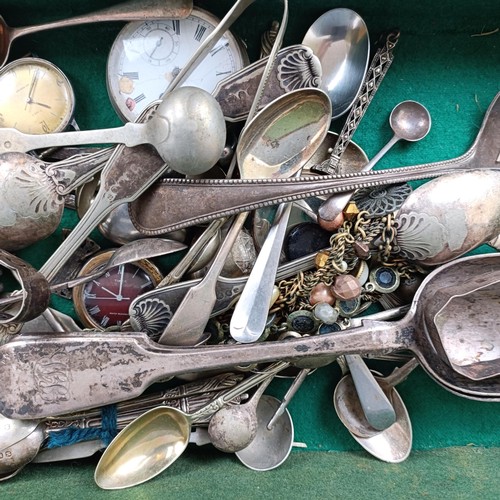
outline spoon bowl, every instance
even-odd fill
[[[401,139],[411,142],[415,142],[421,140],[429,133],[431,126],[431,118],[427,109],[421,104],[415,101],[408,100],[400,103],[392,110],[390,117],[390,125],[395,135]]]
[[[257,409],[258,424],[256,434],[254,438],[249,445],[235,453],[240,462],[250,469],[258,471],[266,471],[274,469],[281,465],[288,457],[292,449],[294,437],[294,427],[290,414],[287,409],[275,420],[270,430],[268,427],[268,423],[279,408],[281,403],[279,400],[269,395],[264,395],[260,398]]]
[[[370,45],[367,27],[362,18],[355,12],[346,8],[339,8],[330,10],[318,18],[309,29],[301,42],[312,49],[321,62],[323,75],[320,88],[329,94],[332,104],[332,119],[338,118],[344,114],[351,108],[362,85],[369,62]]]

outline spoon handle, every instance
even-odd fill
[[[396,30],[387,35],[384,45],[377,50],[372,60],[357,98],[339,135],[330,157],[327,161],[317,165],[312,168],[313,172],[335,175],[339,174],[338,168],[342,156],[346,150],[350,142],[380,85],[393,61],[393,50],[399,40],[400,32]]]
[[[23,335],[0,347],[0,410],[8,418],[30,419],[75,412],[132,398],[141,394],[148,386],[164,378],[188,373],[230,369],[240,364],[265,363],[281,360],[287,361],[328,360],[341,354],[377,354],[414,347],[415,330],[410,315],[394,323],[365,321],[362,327],[349,331],[281,341],[237,345],[185,347],[162,346],[150,340],[145,334],[134,332],[123,334],[108,332],[91,332],[61,333],[56,336],[40,335]],[[27,359],[33,369],[26,370]]]
[[[53,147],[60,147],[74,145],[104,143],[122,143],[130,147],[148,142],[148,138],[145,132],[147,128],[144,124],[134,123],[128,123],[121,127],[96,130],[63,132],[48,134],[27,134],[19,131],[13,128],[6,128],[2,130],[2,140],[0,143],[0,153],[11,152],[26,152],[38,149]]]
[[[150,146],[143,145],[133,148],[127,148],[114,153],[101,174],[101,184],[95,200],[75,228],[53,254],[40,270],[45,276],[49,282],[53,280],[59,270],[99,222],[114,208],[122,203],[133,200],[148,188],[165,170],[165,164],[159,156],[150,154]],[[142,164],[141,160],[146,153],[150,158],[149,162]],[[140,170],[136,165],[141,165]]]
[[[233,339],[239,342],[246,343],[257,341],[264,331],[269,309],[281,253],[281,248],[286,232],[290,214],[293,205],[289,203],[280,205],[276,214],[274,222],[270,229],[256,260],[232,315],[230,322],[230,334]]]
[[[391,403],[384,392],[363,360],[359,355],[344,355],[345,359],[347,363],[353,379],[363,411],[367,420],[373,428],[381,431],[386,429],[392,425],[396,420],[396,413]]]
[[[141,21],[147,19],[160,19],[164,18],[175,19],[182,19],[188,17],[192,9],[192,0],[170,0],[166,2],[162,0],[131,0],[93,12],[69,18],[36,25],[30,26],[13,28],[11,38],[13,39],[25,35],[37,32],[63,27],[107,21]]]
[[[173,345],[195,345],[201,341],[204,334],[204,330],[216,301],[216,284],[227,257],[246,219],[248,214],[244,211],[236,218],[217,253],[208,271],[201,282],[189,289],[158,341],[160,344]]]

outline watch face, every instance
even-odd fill
[[[129,307],[132,300],[155,287],[161,279],[161,273],[148,261],[142,260],[135,263],[124,264],[110,269],[100,277],[93,280],[88,283],[75,288],[73,292],[73,299],[76,311],[82,322],[86,327],[105,329],[114,326],[121,326],[129,317]],[[107,253],[106,257],[102,258],[100,254],[86,264],[79,275],[84,275],[95,272],[104,267],[111,254]]]
[[[34,58],[24,58],[11,62],[0,71],[0,122],[0,126],[15,128],[25,133],[39,134],[63,131],[71,120],[74,108],[74,94],[70,83],[64,74],[57,67],[45,60]]]
[[[212,33],[219,20],[205,11],[195,8],[189,18],[178,20],[160,20],[128,23],[116,39],[109,54],[107,70],[107,82],[110,99],[121,118],[127,121],[134,121],[150,103],[160,98],[172,80],[186,64],[207,36]],[[248,64],[248,58],[241,45],[228,31],[197,67],[183,85],[200,87],[209,92],[213,91],[219,81]]]

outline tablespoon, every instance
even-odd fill
[[[186,18],[191,13],[192,7],[192,0],[170,0],[168,3],[161,0],[130,0],[130,1],[99,10],[95,12],[57,21],[37,25],[22,27],[8,27],[4,20],[0,15],[0,68],[5,63],[8,57],[11,45],[14,40],[22,36],[46,30],[63,27],[107,21],[131,21],[148,19],[152,20],[166,18],[177,19]]]
[[[490,359],[489,353],[480,350],[486,339],[494,346],[499,344],[497,308],[492,307],[492,296],[500,290],[500,254],[485,254],[460,258],[438,267],[425,278],[414,297],[410,310],[400,321],[383,321],[363,320],[363,325],[349,331],[262,343],[178,348],[160,345],[150,340],[145,333],[93,332],[80,332],[51,335],[21,335],[0,347],[0,412],[9,418],[29,419],[67,413],[123,400],[139,395],[151,384],[166,377],[183,374],[225,369],[243,364],[262,363],[285,359],[302,368],[305,362],[329,360],[343,354],[377,355],[403,349],[412,351],[418,358],[423,368],[435,381],[454,394],[483,401],[500,400],[500,359]],[[461,334],[475,339],[474,352],[478,354],[475,361],[466,366],[478,376],[483,372],[488,378],[475,380],[458,373],[450,366],[448,358],[453,352],[442,353],[443,344],[433,320],[450,298],[446,293],[447,288],[457,295],[457,285],[463,296],[469,295],[474,301],[472,308],[456,311],[462,318],[460,332],[450,332],[459,343]],[[26,370],[27,359],[36,370]],[[104,376],[107,386],[101,385]],[[52,374],[47,380],[45,372]]]
[[[104,489],[122,489],[140,484],[158,475],[171,465],[184,451],[188,443],[192,424],[217,410],[232,399],[269,378],[287,366],[287,362],[278,362],[263,372],[253,375],[225,393],[205,407],[192,414],[187,414],[174,408],[160,407],[146,412],[124,429],[110,444],[103,454],[97,466],[94,477],[97,485]]]
[[[396,106],[392,111],[389,118],[389,122],[394,134],[392,138],[359,172],[367,172],[373,169],[378,162],[395,144],[401,140],[412,142],[417,142],[424,138],[429,132],[431,128],[431,118],[427,109],[419,103],[414,101],[403,101]],[[318,211],[318,221],[321,226],[328,230],[336,229],[339,224],[335,222],[338,218],[354,193],[354,191],[349,191],[329,197],[321,206]]]
[[[380,431],[372,427],[366,419],[358,398],[352,379],[349,374],[345,375],[337,385],[333,396],[334,406],[339,417],[354,439],[370,453],[383,461],[397,463],[406,459],[411,451],[412,439],[412,431],[411,424],[407,410],[399,394],[394,387],[405,379],[420,363],[414,358],[385,378],[375,377],[377,381],[393,404],[396,414],[396,421],[385,430]]]
[[[369,41],[366,26],[358,14],[348,9],[333,9],[321,17],[312,27],[304,39],[304,44],[310,43],[324,64],[329,63],[323,69],[323,79],[327,81],[326,89],[332,102],[332,118],[336,118],[350,109],[364,81],[369,52]],[[257,341],[264,331],[276,275],[281,255],[281,250],[287,229],[293,204],[288,203],[279,207],[274,220],[246,283],[240,298],[237,303],[230,322],[230,333],[233,339],[239,342],[247,343]],[[296,176],[299,177],[306,160],[296,167]],[[338,107],[336,99],[340,100]],[[346,73],[346,68],[351,69]]]

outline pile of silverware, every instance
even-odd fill
[[[1,480],[15,476],[26,464],[83,458],[102,451],[95,474],[96,484],[105,489],[127,488],[144,482],[168,468],[191,442],[235,454],[244,465],[255,470],[270,470],[284,463],[294,445],[293,425],[287,406],[305,378],[317,368],[337,361],[344,373],[333,395],[337,414],[356,441],[378,459],[397,463],[407,458],[413,445],[410,418],[395,386],[419,365],[441,386],[459,396],[484,401],[500,401],[499,253],[464,256],[486,242],[499,250],[500,216],[499,192],[500,93],[491,104],[471,149],[455,159],[373,172],[373,167],[397,141],[422,141],[432,127],[428,110],[416,101],[402,101],[389,114],[393,138],[371,161],[351,139],[391,64],[400,33],[393,29],[380,41],[371,60],[367,26],[357,13],[344,7],[328,11],[313,24],[300,44],[281,47],[289,13],[286,0],[282,20],[263,35],[261,59],[224,74],[209,90],[190,84],[189,78],[203,62],[229,46],[227,30],[254,0],[237,0],[226,16],[209,30],[188,0],[173,2],[161,10],[155,1],[133,0],[105,11],[61,22],[60,26],[109,20],[131,21],[126,29],[142,34],[146,61],[175,58],[178,46],[166,40],[181,40],[183,21],[195,23],[197,43],[184,65],[173,71],[158,101],[132,96],[140,76],[121,68],[114,103],[127,122],[122,128],[88,131],[43,128],[41,133],[3,118],[0,145],[0,239],[3,291],[0,301],[0,364]],[[63,212],[76,206],[81,219],[39,271],[14,254],[19,250],[37,244],[59,228]],[[28,72],[24,109],[52,109],[51,90],[44,91],[45,73],[58,69],[48,65]],[[285,373],[294,379],[282,401],[263,393],[276,375]],[[391,360],[400,366],[385,378],[369,370],[363,357]],[[50,306],[52,293],[72,301],[75,313],[67,314]],[[115,248],[100,251],[90,236],[97,228]],[[332,120],[345,117],[345,125],[339,135],[329,131]],[[166,26],[156,34],[149,19],[162,19]],[[0,83],[11,73],[13,61],[0,71]],[[167,272],[154,262],[171,256]],[[432,179],[413,190],[408,181]],[[21,64],[46,64],[27,57]],[[116,144],[110,147],[74,147],[95,144]],[[163,388],[145,393],[156,382]]]

